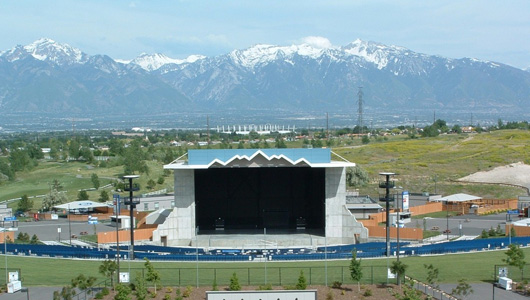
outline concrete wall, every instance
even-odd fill
[[[335,244],[354,243],[354,223],[356,223],[355,219],[346,207],[346,172],[345,168],[326,168],[325,181],[325,210],[326,208],[325,218],[326,228],[325,232],[328,244]]]
[[[153,232],[153,241],[161,243],[162,238],[165,237],[168,246],[185,246],[190,245],[195,235],[196,222],[195,221],[195,201],[194,170],[174,170],[174,188],[175,206],[164,223],[158,226],[158,229]]]

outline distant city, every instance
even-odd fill
[[[21,132],[87,130],[102,130],[113,129],[128,130],[134,127],[142,127],[157,130],[205,130],[209,127],[213,131],[218,129],[226,131],[236,129],[236,131],[247,130],[252,126],[258,129],[267,126],[276,126],[276,130],[309,129],[334,129],[347,127],[352,128],[358,125],[358,115],[353,105],[341,112],[327,112],[327,119],[325,111],[313,112],[263,111],[241,112],[215,112],[179,113],[132,115],[120,114],[103,116],[99,115],[78,115],[64,116],[45,114],[3,114],[0,120],[0,133]],[[377,112],[367,107],[363,116],[363,126],[370,128],[387,128],[401,126],[409,126],[422,127],[432,124],[435,119],[441,119],[446,121],[448,125],[473,125],[488,126],[497,124],[499,119],[505,122],[512,121],[524,121],[530,119],[530,113],[524,112],[507,115],[496,112],[474,112],[446,110],[429,111],[425,110],[408,111],[404,113]]]

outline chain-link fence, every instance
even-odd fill
[[[358,283],[351,279],[349,267],[345,266],[330,266],[328,267],[247,267],[205,268],[201,267],[197,268],[155,268],[160,275],[162,285],[167,286],[206,286],[211,285],[215,282],[219,285],[229,285],[231,276],[235,273],[241,285],[257,286],[268,284],[275,286],[288,286],[296,284],[302,271],[308,285],[323,285],[327,283],[330,287],[333,283],[348,284]],[[361,284],[379,284],[388,283],[386,267],[370,266],[362,267],[363,273]],[[146,276],[146,270],[142,268],[130,268],[130,277],[131,281],[138,276]],[[127,271],[122,269],[122,272]]]

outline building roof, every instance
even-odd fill
[[[219,168],[262,167],[313,167],[317,168],[336,167],[352,167],[356,164],[345,161],[331,161],[331,149],[250,149],[204,150],[188,150],[188,161],[176,161],[164,166],[164,169],[196,169]]]
[[[477,200],[481,200],[483,198],[481,197],[476,196],[460,193],[459,194],[455,194],[440,198],[435,200],[435,201],[448,202],[464,202]]]
[[[86,200],[81,200],[83,201],[76,201],[63,204],[54,206],[54,208],[60,209],[77,210],[83,208],[87,208],[85,209],[92,208],[102,207],[106,207],[108,206],[104,203],[100,203]]]

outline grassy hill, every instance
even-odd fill
[[[2,186],[0,194],[0,201],[17,198],[25,194],[32,196],[43,195],[49,192],[52,181],[56,179],[61,183],[69,201],[75,201],[79,190],[92,188],[91,175],[94,173],[98,175],[100,182],[100,190],[88,191],[90,200],[97,201],[101,191],[105,185],[117,180],[123,176],[123,166],[107,167],[103,168],[97,167],[81,162],[55,162],[42,160],[36,168],[30,171],[22,172],[17,173],[17,179],[13,182],[8,182]],[[134,181],[139,183],[141,187],[140,193],[146,193],[151,191],[146,188],[148,179],[152,179],[156,182],[159,176],[163,175],[162,164],[154,161],[148,161],[149,170],[149,174],[142,174],[139,179]],[[164,184],[155,186],[155,189],[172,188],[174,179],[170,176],[165,178]],[[41,201],[35,198],[34,208],[37,209],[41,207]],[[104,189],[111,195],[111,187]]]
[[[395,178],[396,184],[414,192],[427,192],[434,193],[436,184],[436,193],[449,194],[461,192],[480,195],[487,198],[512,198],[525,192],[521,189],[509,187],[478,184],[468,185],[452,182],[457,179],[476,172],[490,170],[495,167],[517,162],[530,163],[530,131],[510,130],[501,130],[487,133],[475,134],[443,135],[433,138],[406,139],[402,136],[392,137],[382,142],[372,142],[366,145],[359,146],[334,148],[333,151],[347,159],[356,163],[368,172],[373,183],[360,189],[361,194],[377,194],[378,190],[376,182],[380,180],[379,172],[394,172],[398,174]]]

